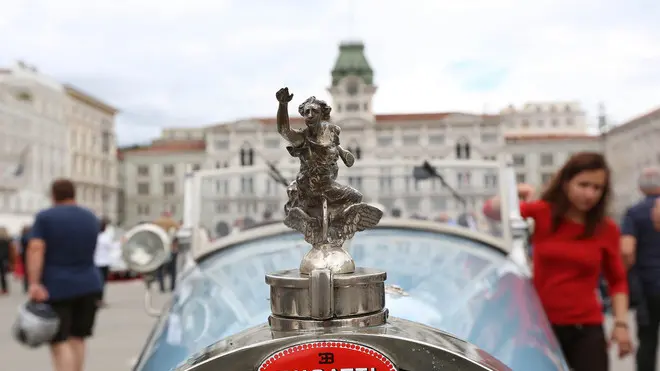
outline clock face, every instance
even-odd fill
[[[347,93],[352,96],[356,95],[358,92],[358,86],[357,82],[351,82],[347,84],[346,89]]]

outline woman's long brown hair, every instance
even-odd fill
[[[548,187],[540,197],[551,205],[552,213],[551,227],[553,232],[557,231],[565,215],[571,207],[571,204],[566,193],[565,188],[566,184],[574,178],[578,174],[585,171],[604,170],[606,173],[606,181],[601,198],[595,206],[585,214],[585,228],[583,234],[577,238],[583,239],[592,237],[605,218],[611,190],[610,181],[610,171],[606,161],[602,154],[593,152],[581,152],[573,155],[555,175]]]

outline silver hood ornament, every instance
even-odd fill
[[[306,242],[311,243],[311,249],[304,257],[298,270],[289,270],[266,275],[266,281],[271,287],[271,304],[272,314],[269,321],[274,330],[285,330],[345,325],[359,327],[371,326],[383,324],[387,318],[384,284],[387,275],[384,271],[356,267],[353,259],[342,245],[356,233],[376,226],[383,215],[381,208],[362,202],[363,195],[356,189],[337,182],[339,159],[348,167],[354,165],[355,157],[340,145],[340,127],[329,122],[331,109],[326,102],[311,96],[298,107],[298,111],[304,118],[306,127],[300,130],[291,128],[289,124],[288,105],[293,96],[286,87],[275,93],[279,104],[277,115],[277,130],[290,144],[287,148],[290,155],[300,159],[300,170],[295,180],[287,187],[288,201],[285,206],[285,225],[302,233]]]
[[[312,96],[306,100],[297,108],[305,120],[306,128],[299,130],[290,128],[287,107],[293,96],[286,87],[275,93],[279,103],[277,118],[277,130],[291,144],[287,148],[290,155],[300,159],[300,169],[296,179],[287,187],[288,201],[285,206],[285,225],[302,233],[312,248],[302,261],[300,268],[301,273],[310,274],[316,268],[328,269],[334,273],[353,273],[355,269],[354,261],[342,247],[345,241],[352,238],[355,233],[376,226],[383,214],[379,208],[362,202],[363,195],[357,190],[349,186],[337,182],[339,158],[348,167],[353,166],[355,159],[352,153],[342,147],[340,143],[340,127],[329,122],[331,108],[327,103]]]

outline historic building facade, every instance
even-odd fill
[[[41,74],[35,67],[19,62],[9,68],[0,70],[0,225],[7,227],[13,232],[17,232],[21,226],[31,223],[35,213],[50,204],[49,193],[50,182],[55,178],[69,175],[69,151],[65,110],[65,95],[63,86],[49,77]]]
[[[354,167],[340,171],[341,179],[362,191],[371,202],[379,202],[390,212],[397,209],[405,216],[420,215],[431,218],[444,213],[454,216],[465,207],[437,182],[416,182],[411,170],[425,160],[440,160],[467,164],[464,168],[457,166],[441,170],[446,182],[464,197],[470,209],[479,210],[484,200],[495,193],[499,184],[496,175],[489,171],[469,166],[468,162],[491,161],[499,154],[511,155],[518,181],[530,183],[541,189],[572,153],[587,150],[605,152],[611,160],[615,176],[615,215],[619,215],[624,204],[638,195],[633,186],[619,186],[619,174],[626,174],[626,165],[635,159],[616,160],[615,143],[626,143],[628,137],[657,133],[658,120],[642,119],[637,123],[625,124],[605,135],[590,135],[585,112],[577,102],[542,102],[528,103],[519,108],[507,107],[496,115],[440,112],[436,113],[382,114],[373,112],[373,98],[377,92],[373,70],[367,60],[362,43],[346,43],[339,46],[339,55],[332,71],[328,90],[331,96],[332,120],[342,128],[341,142],[357,159]],[[269,175],[269,165],[276,167],[288,182],[294,178],[299,162],[284,149],[286,144],[276,130],[275,117],[245,119],[198,128],[168,128],[153,146],[162,146],[166,143],[205,143],[190,159],[166,153],[149,157],[158,167],[176,160],[182,167],[200,164],[201,169],[216,169],[215,178],[206,179],[202,189],[204,219],[210,223],[206,228],[213,229],[215,224],[223,222],[231,225],[233,220],[245,215],[259,221],[267,210],[274,217],[281,217],[286,195],[283,187]],[[292,127],[300,128],[304,125],[297,111],[297,101],[289,106]],[[653,150],[634,152],[646,155],[647,164]],[[648,129],[636,129],[636,134],[622,134],[639,126]],[[127,199],[126,208],[134,208],[136,203]],[[128,189],[136,184],[127,184]]]
[[[14,224],[29,224],[36,212],[50,204],[49,187],[54,178],[70,177],[77,188],[77,201],[100,215],[116,218],[117,166],[114,120],[116,109],[70,85],[63,84],[39,72],[35,67],[22,62],[18,62],[9,68],[0,70],[0,162],[0,169],[2,178],[0,194],[0,215],[4,215]]]
[[[183,181],[186,171],[200,169],[206,158],[204,141],[171,141],[154,144],[150,146],[125,149],[120,152],[120,171],[123,190],[120,194],[124,205],[118,206],[120,213],[119,225],[131,226],[143,221],[152,221],[167,212],[179,221],[183,216]]]
[[[612,209],[614,214],[618,217],[633,203],[640,199],[641,195],[638,189],[637,183],[638,175],[645,166],[660,166],[660,107],[611,129],[602,135],[602,141],[612,170],[613,184],[613,202]]]
[[[71,85],[65,85],[66,101],[65,117],[68,129],[70,156],[70,176],[76,186],[78,202],[90,208],[98,215],[109,217],[112,221],[117,220],[117,197],[119,190],[118,182],[115,128],[115,117],[118,111],[113,107]]]

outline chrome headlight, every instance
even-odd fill
[[[160,227],[154,224],[141,224],[132,229],[125,235],[125,239],[121,245],[121,250],[122,258],[130,270],[139,273],[149,273],[155,271],[170,258],[171,248],[171,240],[168,234]]]

